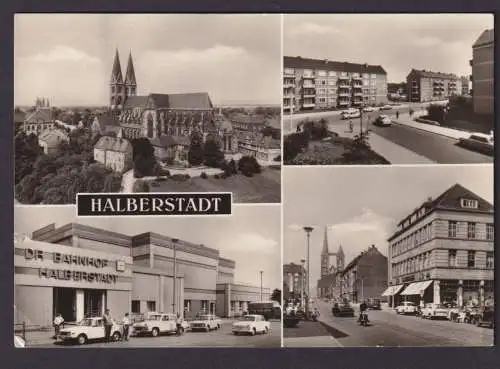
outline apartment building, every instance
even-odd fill
[[[472,46],[473,52],[473,57],[470,63],[472,70],[472,80],[473,102],[474,112],[478,114],[492,115],[494,110],[494,104],[493,100],[494,92],[494,29],[489,30],[485,30]]]
[[[383,295],[390,296],[390,302],[393,307],[406,300],[421,304],[431,302],[436,303],[455,302],[462,307],[472,301],[482,304],[486,298],[493,297],[494,265],[494,242],[493,205],[459,184],[455,184],[435,199],[430,198],[399,222],[397,229],[389,239],[389,286]]]
[[[368,298],[380,298],[383,291],[387,288],[388,276],[387,272],[388,258],[381,253],[373,244],[369,249],[361,253],[349,263],[341,273],[341,297],[346,298],[355,303],[361,302]]]
[[[453,74],[449,74],[424,70],[420,70],[412,69],[407,77],[407,85],[410,101],[415,102],[425,102],[445,100],[451,96],[462,95],[462,84],[460,78]]]
[[[383,104],[387,103],[387,74],[381,65],[373,65],[331,61],[327,59],[323,60],[284,56],[283,88],[283,110],[288,111],[357,107]]]

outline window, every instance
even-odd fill
[[[287,74],[294,74],[294,69],[292,68],[285,68],[284,73]]]
[[[452,267],[456,267],[457,265],[457,251],[455,250],[448,250],[448,266]]]
[[[335,76],[338,74],[334,71],[329,71],[328,74],[330,76]]]
[[[347,73],[348,72],[341,72],[341,76],[344,77],[348,76]]]
[[[478,202],[477,200],[467,199],[462,198],[461,201],[461,206],[464,208],[468,208],[477,209],[478,207]]]
[[[201,303],[201,308],[203,312],[206,312],[208,309],[208,300],[202,300]]]
[[[368,79],[369,78],[369,74],[365,73],[363,74],[363,78]]]
[[[308,77],[312,77],[313,75],[313,71],[311,70],[304,70],[303,73],[304,76]]]
[[[373,88],[372,87],[371,92],[372,94],[376,94],[377,92],[377,90]]]
[[[322,80],[321,83],[322,85],[326,85],[326,80]]]
[[[317,72],[318,76],[326,76],[326,71],[321,70]]]
[[[334,80],[329,80],[328,84],[332,86],[335,86],[336,85],[336,81]]]
[[[131,305],[131,312],[134,313],[140,313],[140,301],[136,300],[132,300]]]
[[[153,312],[156,311],[156,302],[154,301],[147,301],[147,309],[149,312]]]
[[[377,74],[371,74],[371,79],[376,79],[377,78]]]
[[[492,252],[487,252],[486,257],[486,268],[493,269],[494,267],[494,253]]]
[[[467,260],[467,266],[470,267],[474,267],[475,265],[475,251],[468,251]]]
[[[448,237],[456,237],[457,235],[457,222],[455,221],[449,221],[448,224]]]
[[[467,237],[470,239],[474,239],[476,236],[476,224],[471,222],[468,222],[467,227]]]
[[[493,240],[494,238],[494,228],[493,224],[486,224],[486,239],[489,240]]]
[[[190,312],[191,310],[191,300],[184,300],[184,311],[186,312]]]

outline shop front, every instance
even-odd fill
[[[24,239],[15,243],[15,323],[25,322],[30,325],[45,326],[51,325],[55,315],[60,313],[66,322],[78,321],[86,317],[102,315],[105,309],[110,309],[113,316],[121,317],[124,313],[129,311],[131,298],[132,282],[131,257],[63,245]]]

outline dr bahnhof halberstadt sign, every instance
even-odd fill
[[[67,280],[115,284],[117,279],[117,275],[109,273],[103,273],[98,271],[94,272],[89,272],[65,269],[39,268],[39,277],[42,278],[62,280]],[[112,263],[108,260],[103,258],[83,256],[79,255],[54,252],[52,254],[52,260],[55,264],[72,265],[97,268],[97,271],[107,267]],[[26,260],[40,260],[44,261],[47,253],[41,250],[26,248],[24,256]],[[125,269],[124,262],[118,260],[116,263],[116,270],[122,273]]]

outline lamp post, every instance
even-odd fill
[[[300,275],[301,276],[300,287],[301,305],[304,306],[305,300],[304,301],[305,289],[305,284],[306,280],[305,273],[305,264],[306,260],[305,259],[301,259],[302,269]]]
[[[178,241],[179,240],[174,238],[174,239],[170,240],[172,241],[173,249],[173,293],[172,310],[175,315],[176,312],[176,291],[177,275],[177,271],[176,246]]]
[[[305,306],[306,319],[309,319],[309,308],[310,288],[309,284],[310,274],[310,235],[313,230],[313,227],[307,226],[303,227],[303,228],[306,233],[307,239],[307,252],[306,256],[307,264],[307,275],[306,279],[307,291],[307,296]]]
[[[260,274],[260,301],[263,301],[263,287],[262,280],[263,272],[261,269]]]

